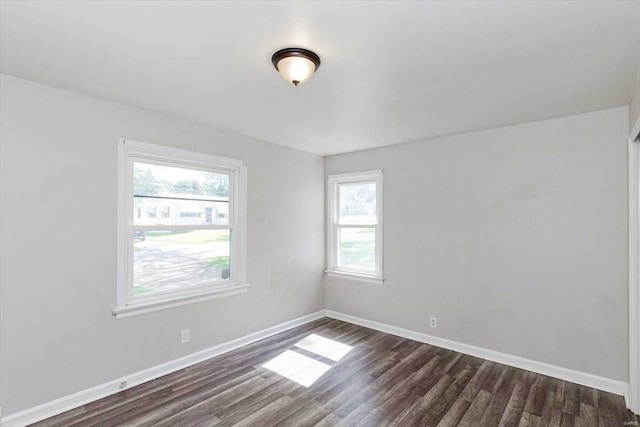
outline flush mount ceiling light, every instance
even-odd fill
[[[285,80],[292,83],[296,86],[301,83],[309,79],[318,68],[321,63],[319,56],[315,53],[309,50],[301,48],[287,48],[275,52],[272,57],[272,62],[275,68]]]

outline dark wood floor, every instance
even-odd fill
[[[563,426],[590,426],[609,427],[633,425],[640,420],[626,410],[622,397],[578,385],[335,320],[324,318],[100,400],[36,424],[40,426],[250,426]],[[332,366],[308,388],[261,366],[287,350]],[[338,362],[293,346],[312,333],[354,347]]]

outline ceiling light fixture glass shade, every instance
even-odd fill
[[[272,57],[272,62],[275,68],[285,80],[292,83],[296,86],[301,83],[309,79],[318,68],[321,62],[319,56],[310,50],[299,48],[288,48],[277,51]]]

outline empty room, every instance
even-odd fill
[[[0,0],[0,426],[80,427],[343,426],[617,427],[640,425],[640,0],[476,1],[348,1]]]

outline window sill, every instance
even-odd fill
[[[370,283],[379,284],[383,284],[385,280],[384,278],[376,276],[362,274],[342,272],[342,271],[329,270],[325,270],[326,276],[330,277],[354,280],[359,281]]]
[[[116,307],[112,309],[112,313],[118,319],[129,317],[152,312],[163,310],[170,308],[194,303],[212,299],[219,298],[241,294],[246,292],[251,285],[247,284],[241,285],[235,284],[230,286],[222,287],[193,295],[173,296],[166,299],[149,302],[129,304],[121,307]]]

